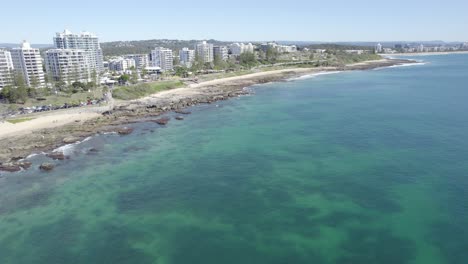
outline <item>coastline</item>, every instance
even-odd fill
[[[468,54],[468,51],[450,51],[448,52],[426,52],[408,53],[403,53],[385,54],[380,54],[380,55],[385,57],[400,56],[407,56],[411,57],[416,56],[422,56],[441,55],[460,54]]]
[[[200,104],[208,104],[218,101],[249,94],[244,88],[257,84],[282,81],[309,75],[346,71],[368,70],[418,62],[412,60],[394,59],[384,59],[351,64],[341,67],[293,68],[255,73],[239,76],[213,80],[161,92],[142,98],[129,101],[116,101],[113,108],[110,112],[108,107],[90,107],[82,109],[68,109],[61,111],[28,115],[32,120],[16,124],[0,123],[0,165],[8,167],[19,168],[17,163],[22,161],[31,154],[45,152],[50,152],[62,146],[75,143],[98,133],[112,132],[119,132],[123,135],[131,133],[131,130],[125,130],[125,125],[137,122],[146,122],[151,121],[163,126],[164,122],[159,124],[157,120],[147,120],[153,117],[160,117],[166,113],[173,111],[180,111],[188,107]],[[23,169],[27,168],[19,166]]]

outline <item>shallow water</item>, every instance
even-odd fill
[[[463,264],[468,258],[468,88],[468,55],[422,56],[427,65],[333,74],[278,83],[255,86],[255,94],[211,105],[194,107],[184,121],[171,120],[166,128],[152,123],[135,124],[135,133],[128,136],[99,135],[69,150],[72,160],[60,162],[52,173],[43,173],[35,169],[17,174],[1,174],[0,179],[0,263],[256,263],[366,263]],[[48,158],[39,155],[32,158],[36,165]]]

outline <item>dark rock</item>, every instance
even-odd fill
[[[15,164],[8,163],[10,164],[1,164],[0,167],[0,171],[13,172],[17,172],[21,170],[21,167],[19,165]]]
[[[50,171],[54,169],[55,165],[50,163],[44,163],[40,165],[39,168],[41,170],[46,171]]]
[[[180,114],[187,115],[192,113],[190,111],[182,110],[176,110],[175,113]]]
[[[16,161],[26,158],[22,156],[15,156],[17,157],[12,157],[11,159],[12,161]]]
[[[65,160],[66,158],[66,157],[63,152],[53,152],[46,155],[46,156],[52,159],[57,160]]]
[[[121,128],[117,129],[117,133],[120,135],[128,135],[132,133],[134,129],[132,128],[126,127]]]
[[[184,120],[184,117],[180,116],[175,117],[176,120]]]
[[[102,115],[107,116],[107,115],[111,115],[112,113],[112,111],[106,111],[102,113]]]
[[[99,151],[95,148],[91,148],[90,150],[89,148],[89,152],[95,153]]]
[[[161,118],[151,121],[154,122],[160,125],[165,125],[169,122],[170,118],[165,117]]]

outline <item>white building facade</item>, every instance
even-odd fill
[[[98,73],[103,71],[103,55],[102,50],[100,46],[98,37],[92,33],[86,32],[82,32],[79,34],[75,34],[65,29],[63,33],[56,33],[56,36],[54,38],[54,44],[55,48],[60,49],[80,49],[84,50],[88,52],[89,60],[91,63],[91,67],[95,68]]]
[[[125,58],[129,59],[133,59],[135,63],[135,68],[140,69],[144,69],[149,66],[150,66],[149,59],[149,55],[147,54],[133,54],[129,55],[126,55]]]
[[[53,80],[58,81],[63,81],[69,85],[75,82],[80,82],[84,83],[91,82],[94,69],[91,65],[92,62],[89,59],[88,52],[84,50],[78,49],[51,49],[46,52],[46,68],[49,75]]]
[[[214,46],[213,50],[213,54],[214,58],[219,58],[224,61],[226,61],[227,60],[229,55],[228,54],[229,49],[225,46]]]
[[[209,63],[213,62],[214,58],[213,49],[213,44],[208,43],[205,41],[202,42],[197,44],[196,43],[195,50],[196,54],[198,55],[201,61],[205,63]]]
[[[195,60],[195,50],[190,50],[190,49],[185,47],[179,51],[179,56],[180,64],[190,68]]]
[[[248,52],[253,53],[254,51],[254,46],[250,43],[246,44],[242,43],[234,43],[230,45],[229,49],[232,55],[239,56],[240,54]]]
[[[108,67],[110,71],[114,71],[123,72],[131,69],[134,68],[136,69],[136,63],[134,59],[130,58],[116,58],[118,59],[111,60],[109,61],[109,65]]]
[[[151,51],[152,62],[152,66],[155,67],[160,67],[162,72],[174,70],[173,69],[173,59],[174,59],[172,50],[170,49],[165,48],[161,47],[159,47]]]
[[[4,87],[12,84],[12,74],[14,69],[12,60],[10,52],[4,49],[0,49],[0,90]]]
[[[11,56],[14,68],[17,73],[22,75],[26,85],[29,86],[43,87],[45,85],[45,81],[43,69],[43,62],[40,53],[39,49],[32,48],[28,42],[24,41],[20,48],[13,48],[11,51]]]

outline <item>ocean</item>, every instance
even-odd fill
[[[80,144],[64,148],[69,160],[55,162],[58,166],[50,173],[40,172],[37,165],[48,159],[42,155],[31,157],[35,167],[25,172],[0,175],[0,264],[65,263],[249,264],[337,263],[342,264],[466,264],[468,257],[468,88],[468,55],[453,55],[417,57],[425,63],[406,67],[397,67],[313,76],[282,82],[252,86],[254,94],[212,104],[193,107],[183,121],[171,120],[165,128],[151,122],[134,124],[135,132],[127,136],[113,134],[97,135]]]

